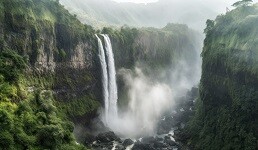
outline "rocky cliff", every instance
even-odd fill
[[[202,54],[203,59],[201,83],[200,84],[200,97],[197,103],[197,111],[195,117],[189,125],[189,130],[191,137],[188,144],[191,143],[195,149],[257,149],[258,129],[258,95],[257,90],[258,86],[257,53],[258,51],[257,46],[258,32],[257,28],[258,12],[258,7],[257,4],[253,6],[242,6],[224,15],[218,16],[215,21],[207,20],[206,37]]]
[[[98,69],[97,46],[95,39],[93,39],[95,31],[89,26],[81,24],[74,16],[69,14],[58,2],[50,0],[10,0],[10,1],[0,1],[0,52],[1,64],[0,75],[1,79],[0,86],[1,119],[5,116],[10,119],[1,120],[1,124],[10,121],[10,126],[5,126],[6,130],[1,131],[1,140],[0,147],[19,149],[36,148],[61,149],[81,147],[76,145],[73,136],[73,126],[68,120],[86,125],[89,124],[89,120],[94,117],[101,102],[101,94]]]
[[[119,68],[123,67],[127,68],[131,68],[138,63],[143,63],[147,65],[152,68],[164,67],[168,67],[176,66],[180,59],[185,60],[190,63],[196,62],[198,58],[201,38],[201,35],[197,32],[189,28],[185,25],[181,24],[175,24],[169,23],[165,27],[160,29],[154,28],[143,28],[137,29],[135,28],[123,27],[119,30],[115,30],[108,28],[104,28],[102,32],[110,35],[112,42],[114,50],[116,62],[116,67]]]
[[[58,3],[53,1],[46,0],[44,1],[6,1],[2,2],[2,15],[0,23],[1,39],[1,47],[4,49],[10,49],[22,56],[28,61],[28,66],[26,70],[26,78],[30,79],[27,86],[36,88],[48,88],[53,90],[58,101],[58,105],[63,108],[65,113],[71,117],[83,115],[90,110],[92,111],[97,108],[98,102],[96,99],[100,99],[97,89],[98,85],[97,55],[96,52],[97,46],[94,39],[94,31],[91,27],[82,24]],[[82,102],[85,106],[80,106]],[[39,82],[35,83],[36,78]],[[78,106],[80,110],[76,110]],[[86,101],[92,101],[89,103]]]

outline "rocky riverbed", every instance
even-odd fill
[[[188,137],[181,132],[184,128],[186,124],[194,113],[194,104],[198,94],[198,89],[193,87],[191,91],[187,92],[186,96],[181,97],[177,99],[176,106],[173,110],[162,117],[158,123],[157,128],[157,134],[154,136],[143,137],[136,139],[125,138],[121,138],[112,131],[105,131],[100,133],[96,135],[87,135],[84,139],[84,144],[93,149],[98,150],[170,150],[191,149],[183,144]],[[99,121],[98,124],[100,126],[101,123]]]

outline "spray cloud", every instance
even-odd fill
[[[136,67],[134,73],[132,71],[124,69],[120,69],[119,74],[123,76],[126,83],[129,88],[129,102],[128,111],[124,112],[118,117],[111,117],[110,124],[110,128],[114,131],[122,136],[133,137],[145,136],[150,135],[154,135],[156,126],[158,120],[165,111],[169,109],[172,104],[173,106],[173,97],[172,92],[169,86],[165,84],[157,83],[153,82],[144,75],[140,68]]]

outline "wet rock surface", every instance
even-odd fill
[[[101,133],[96,136],[96,140],[100,143],[106,143],[114,141],[120,141],[120,139],[117,135],[116,136],[114,132],[110,131],[109,132],[103,133]]]
[[[127,147],[128,146],[134,144],[134,141],[130,139],[125,139],[123,142],[123,146]]]

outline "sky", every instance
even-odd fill
[[[168,23],[176,23],[187,24],[191,28],[202,32],[206,25],[206,20],[210,19],[214,20],[217,16],[221,14],[225,14],[227,9],[235,9],[231,5],[239,0],[60,0],[65,7],[70,11],[76,14],[82,22],[93,26],[97,28],[101,28],[108,25],[115,26],[120,26],[125,25],[140,27],[156,27],[160,28],[164,27]],[[131,4],[122,2],[132,2]],[[142,4],[132,4],[134,3],[144,3]],[[254,2],[258,2],[258,0],[254,0]]]
[[[112,1],[121,2],[127,2],[140,3],[151,3],[159,1],[157,0],[114,0]]]
[[[126,2],[141,3],[151,3],[159,1],[160,0],[114,0],[112,1],[121,2]],[[204,0],[202,1],[207,1],[207,3],[212,2],[219,2],[217,1],[223,2],[224,1],[226,3],[232,3],[232,4],[237,1],[239,0]],[[253,0],[254,2],[258,2],[258,0]],[[195,0],[190,0],[193,1]]]

